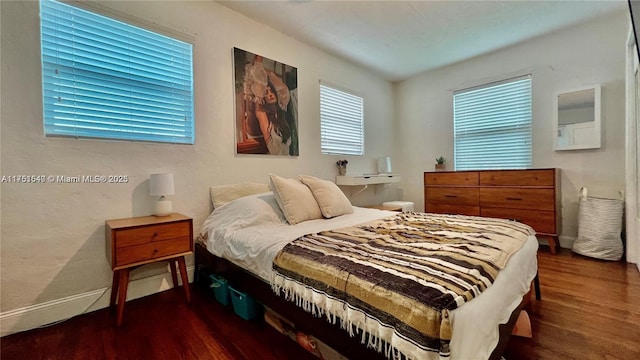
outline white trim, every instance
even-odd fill
[[[572,249],[573,244],[576,240],[576,236],[561,235],[558,237],[559,243],[561,248]]]
[[[110,298],[111,288],[107,287],[58,299],[0,313],[0,336],[3,336],[32,329],[67,320],[78,315],[108,307]],[[127,293],[127,301],[164,291],[173,288],[171,274],[168,272],[130,281]],[[194,267],[188,267],[187,272],[189,276],[189,282],[193,281]]]
[[[640,209],[637,208],[637,199],[638,195],[635,181],[637,162],[638,147],[640,146],[637,142],[636,138],[638,122],[635,118],[637,112],[634,106],[640,106],[640,102],[635,97],[635,80],[634,73],[637,68],[637,52],[634,47],[635,39],[633,32],[633,28],[630,26],[627,43],[626,78],[626,122],[625,131],[626,135],[625,144],[625,190],[626,197],[625,202],[626,212],[626,260],[631,263],[636,263],[640,272],[640,222],[638,219]]]

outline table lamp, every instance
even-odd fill
[[[166,199],[165,196],[174,194],[174,187],[173,174],[150,174],[150,195],[160,197],[154,204],[154,208],[153,215],[158,216],[169,216],[172,212],[172,205],[171,201]]]

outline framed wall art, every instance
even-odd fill
[[[236,154],[257,154],[295,156],[299,156],[298,128],[297,69],[293,67],[238,48],[234,48],[235,119],[236,137]]]

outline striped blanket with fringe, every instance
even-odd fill
[[[338,322],[352,336],[362,336],[362,342],[391,358],[422,359],[448,358],[452,330],[448,313],[474,298],[491,285],[512,254],[521,248],[529,236],[536,234],[529,226],[512,221],[468,216],[405,212],[394,216],[344,228],[305,235],[286,245],[274,259],[272,287],[275,292],[315,315],[325,317],[334,324]]]

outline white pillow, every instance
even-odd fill
[[[215,185],[210,187],[210,193],[212,204],[215,209],[225,204],[241,197],[270,191],[267,184],[247,182],[225,185]]]
[[[276,175],[270,174],[271,187],[275,197],[285,217],[289,223],[293,225],[304,221],[316,219],[321,219],[323,216],[317,203],[313,195],[308,187],[297,179],[288,179],[280,177]]]
[[[306,175],[300,175],[299,178],[311,191],[320,208],[322,215],[326,218],[330,218],[346,214],[353,213],[353,207],[349,200],[337,185],[333,182]]]
[[[200,235],[205,239],[208,238],[210,232],[215,231],[222,237],[226,233],[254,226],[274,224],[285,224],[286,220],[272,192],[269,192],[245,196],[229,202],[223,206],[216,208],[203,223]]]

